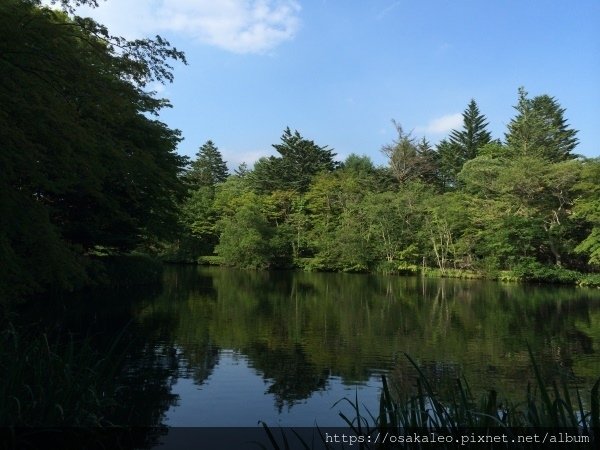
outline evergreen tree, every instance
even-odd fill
[[[246,162],[243,162],[239,164],[238,168],[234,170],[234,174],[239,177],[242,178],[246,177],[250,171]]]
[[[338,166],[333,158],[337,155],[325,146],[321,147],[315,144],[314,141],[303,138],[297,130],[293,134],[288,126],[282,135],[280,144],[274,144],[273,146],[281,156],[277,157],[261,158],[255,165],[252,175],[252,182],[256,190],[260,192],[271,192],[275,190],[294,190],[300,192],[306,192],[314,176],[323,171],[332,171]]]
[[[417,144],[417,150],[421,160],[420,167],[420,177],[422,181],[435,185],[439,184],[439,155],[432,147],[428,140],[424,136]]]
[[[228,171],[225,160],[223,161],[221,153],[212,141],[208,140],[205,144],[200,147],[195,159],[192,163],[189,171],[186,175],[187,182],[194,188],[205,186],[214,186],[218,183],[224,182],[228,176]]]
[[[466,162],[478,156],[480,149],[491,142],[491,135],[486,129],[488,123],[484,115],[480,113],[479,109],[474,99],[472,99],[463,113],[463,126],[461,130],[453,130],[450,134],[449,138],[441,141],[437,146],[440,161],[440,165],[442,184],[447,187],[454,187],[456,184],[457,176]]]
[[[525,90],[521,87],[519,91],[519,101],[515,107],[517,114],[508,125],[508,131],[505,136],[507,146],[511,154],[525,156],[538,156],[556,162],[574,158],[572,152],[579,142],[576,136],[578,131],[569,127],[564,116],[565,109],[561,107],[555,98],[547,95],[542,95],[529,99]]]
[[[453,130],[449,137],[449,142],[460,149],[460,158],[465,162],[478,156],[479,149],[491,141],[491,134],[486,129],[488,123],[485,116],[480,112],[476,102],[473,98],[463,113],[463,126],[462,130]]]
[[[461,170],[465,162],[462,157],[460,148],[455,144],[450,143],[448,139],[443,139],[438,143],[436,147],[439,160],[439,180],[443,188],[448,189],[455,188],[457,181],[457,177]]]

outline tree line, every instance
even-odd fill
[[[166,250],[172,260],[215,261],[228,265],[249,268],[300,267],[317,270],[352,271],[414,272],[429,267],[444,275],[465,270],[499,278],[538,279],[573,282],[581,278],[578,273],[597,272],[600,265],[600,160],[583,158],[574,153],[578,143],[577,131],[568,124],[558,100],[548,95],[531,96],[520,87],[514,115],[502,139],[492,139],[485,115],[481,113],[475,100],[471,100],[463,113],[463,124],[434,146],[404,131],[401,125],[394,121],[397,137],[381,148],[389,164],[377,168],[368,156],[352,154],[340,163],[332,149],[315,143],[287,127],[278,144],[272,145],[279,155],[259,159],[251,170],[244,164],[230,174],[215,143],[209,140],[199,150],[183,177],[189,195],[181,205],[180,222],[185,232]]]

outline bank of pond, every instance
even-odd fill
[[[333,272],[412,276],[420,276],[434,278],[447,278],[470,279],[493,280],[503,282],[515,282],[542,283],[574,285],[585,287],[600,288],[600,273],[584,273],[555,266],[546,266],[534,263],[522,265],[512,270],[485,270],[463,269],[452,267],[442,269],[425,265],[409,264],[398,262],[383,261],[374,265],[374,269],[370,270],[363,268],[341,270],[333,266],[329,266],[314,258],[300,258],[294,263],[276,269],[281,270],[301,270],[309,272]],[[190,264],[194,265],[231,267],[220,257],[216,255],[209,255],[192,259],[174,260],[167,258],[165,262],[169,264]]]

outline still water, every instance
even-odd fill
[[[365,275],[289,272],[256,272],[207,267],[167,267],[161,290],[113,295],[105,310],[95,310],[91,321],[107,334],[124,326],[127,344],[122,377],[128,410],[119,420],[140,425],[195,426],[256,426],[259,420],[273,426],[343,426],[338,411],[353,416],[348,399],[377,414],[382,373],[402,392],[409,393],[414,388],[416,373],[406,355],[413,357],[442,396],[450,391],[457,378],[466,378],[475,396],[495,388],[501,398],[516,401],[523,400],[528,382],[535,382],[526,344],[530,345],[546,379],[566,379],[571,386],[589,389],[600,374],[600,297],[598,291],[554,286],[503,284],[492,282]]]

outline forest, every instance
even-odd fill
[[[463,125],[435,145],[406,131],[394,120],[397,138],[381,148],[389,164],[377,168],[368,156],[352,154],[340,163],[333,150],[301,136],[300,132],[285,128],[279,143],[273,145],[278,155],[260,158],[250,170],[244,163],[230,175],[220,152],[211,140],[202,145],[182,177],[188,195],[181,204],[179,218],[183,231],[178,240],[163,248],[167,259],[220,264],[255,269],[298,267],[309,270],[398,273],[430,272],[438,276],[478,276],[509,280],[551,281],[594,285],[598,280],[596,273],[600,264],[600,159],[585,159],[576,154],[577,132],[567,122],[565,111],[556,98],[546,95],[531,97],[520,87],[512,118],[502,139],[491,137],[485,115],[481,113],[475,100],[470,101],[463,113]]]
[[[394,122],[397,138],[381,146],[388,165],[376,167],[368,156],[353,154],[339,162],[334,151],[287,127],[274,147],[278,156],[262,157],[250,168],[245,163],[230,173],[215,142],[205,142],[191,161],[177,152],[182,135],[159,120],[160,110],[172,106],[149,88],[152,82],[170,83],[174,64],[186,64],[185,55],[160,37],[130,41],[113,35],[100,23],[73,15],[73,5],[95,1],[62,2],[63,10],[44,8],[38,0],[4,0],[0,6],[0,168],[0,261],[0,299],[5,302],[33,295],[112,283],[124,264],[131,271],[156,275],[152,260],[220,264],[251,269],[298,268],[309,270],[398,273],[426,273],[444,276],[473,276],[512,280],[552,281],[595,286],[600,285],[600,159],[577,156],[577,131],[568,122],[559,100],[549,95],[531,96],[521,87],[514,102],[515,113],[502,137],[491,136],[486,118],[473,99],[463,112],[463,125],[435,145],[404,130],[399,122]]]

